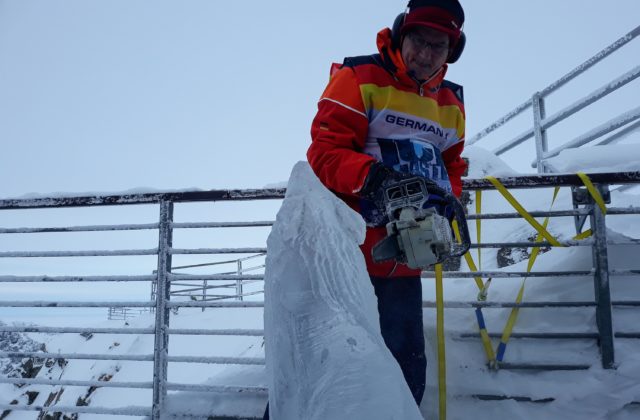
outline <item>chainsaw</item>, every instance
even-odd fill
[[[373,247],[372,254],[373,259],[376,263],[392,260],[402,263],[413,269],[428,269],[448,259],[464,255],[470,249],[470,238],[463,206],[454,195],[444,190],[433,182],[420,177],[415,177],[402,180],[384,190],[381,205],[385,209],[390,221],[386,224],[387,236]],[[452,232],[452,226],[454,219],[458,224],[461,242],[457,241]]]

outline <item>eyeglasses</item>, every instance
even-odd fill
[[[433,53],[438,55],[442,54],[447,51],[448,51],[449,47],[448,43],[444,43],[440,42],[437,43],[428,41],[418,34],[413,32],[406,35],[406,36],[412,43],[417,49],[422,50],[429,48]]]

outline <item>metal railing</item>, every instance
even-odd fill
[[[0,330],[23,333],[72,334],[130,334],[155,336],[153,354],[130,355],[29,352],[0,352],[0,357],[83,360],[112,360],[136,362],[153,362],[153,377],[147,382],[125,382],[94,380],[70,380],[34,378],[0,378],[0,384],[68,386],[102,388],[152,389],[152,399],[149,406],[135,406],[115,408],[77,406],[42,406],[0,403],[0,410],[20,410],[48,412],[89,413],[138,416],[146,415],[159,420],[166,412],[165,408],[167,392],[174,391],[234,392],[245,388],[198,384],[172,383],[168,381],[168,363],[244,364],[250,365],[263,364],[263,360],[254,358],[173,356],[168,354],[169,335],[214,335],[262,336],[262,331],[230,329],[182,329],[170,328],[171,311],[184,307],[235,307],[263,307],[261,302],[242,301],[249,293],[242,292],[243,282],[262,280],[262,275],[230,273],[206,274],[174,274],[171,269],[173,255],[249,255],[235,260],[240,273],[257,267],[243,267],[244,261],[254,255],[266,253],[266,247],[236,248],[207,248],[179,249],[173,247],[173,234],[175,229],[242,228],[271,226],[272,222],[173,223],[174,205],[178,203],[267,200],[281,200],[284,196],[284,189],[267,189],[263,190],[223,190],[168,193],[0,200],[0,211],[6,210],[155,204],[159,206],[159,223],[31,228],[1,228],[0,234],[68,233],[73,232],[110,232],[140,230],[158,230],[158,247],[151,249],[49,251],[12,251],[0,252],[0,259],[30,258],[106,257],[121,256],[157,256],[157,268],[153,275],[43,276],[0,275],[0,283],[88,283],[93,284],[101,282],[124,284],[134,282],[148,282],[155,285],[155,300],[149,301],[0,301],[0,308],[109,308],[113,311],[152,310],[156,313],[153,328],[103,328],[81,327],[0,326]],[[188,281],[218,282],[230,280],[234,282],[239,300],[235,302],[205,301],[170,301],[173,284]]]
[[[640,65],[635,67],[550,116],[546,115],[545,99],[550,95],[640,35],[640,25],[634,29],[553,83],[542,90],[533,94],[531,98],[466,141],[468,145],[475,144],[531,107],[533,111],[533,127],[512,139],[503,143],[492,151],[497,155],[501,155],[530,139],[534,138],[535,142],[536,158],[532,165],[539,173],[556,172],[546,161],[566,149],[580,147],[616,130],[622,129],[596,144],[600,145],[611,144],[622,138],[632,131],[640,129],[640,107],[635,107],[580,135],[549,151],[547,133],[550,128],[636,79],[640,76]]]
[[[255,283],[261,280],[245,279],[243,276],[247,273],[265,269],[265,264],[261,263],[257,265],[246,266],[246,262],[265,257],[266,253],[261,253],[245,257],[222,261],[206,263],[177,266],[172,267],[172,271],[194,268],[218,266],[227,266],[230,264],[235,266],[235,271],[226,271],[213,273],[212,275],[225,276],[231,276],[232,283],[215,284],[211,286],[206,278],[199,282],[190,281],[183,283],[173,282],[171,286],[179,286],[171,290],[171,296],[176,297],[185,297],[195,300],[205,301],[216,300],[233,299],[241,301],[246,297],[264,293],[262,289],[249,292],[245,291],[245,286]],[[155,300],[155,293],[156,283],[154,282],[152,286],[152,300]],[[222,293],[231,289],[231,293]],[[211,291],[219,291],[216,293],[211,293]]]
[[[108,328],[13,326],[0,325],[0,330],[24,333],[87,334],[137,334],[154,336],[154,352],[149,354],[95,354],[32,352],[3,352],[0,357],[14,357],[92,360],[114,360],[136,362],[153,362],[153,377],[143,382],[30,378],[0,378],[0,383],[36,385],[125,388],[153,390],[149,406],[119,407],[34,406],[26,404],[7,404],[0,402],[0,410],[35,410],[43,412],[95,413],[129,415],[147,415],[159,420],[167,409],[167,394],[171,391],[187,391],[265,394],[266,388],[257,386],[232,386],[178,383],[168,381],[169,363],[187,363],[264,365],[264,358],[240,357],[213,357],[206,354],[198,356],[176,356],[169,353],[170,336],[229,336],[262,337],[262,329],[219,329],[171,328],[172,310],[179,308],[263,308],[263,301],[240,300],[226,301],[216,300],[184,301],[172,299],[171,284],[197,281],[201,282],[263,280],[262,274],[177,274],[172,272],[172,255],[244,254],[249,255],[266,253],[265,247],[179,249],[173,247],[173,234],[176,229],[265,226],[271,226],[272,222],[173,223],[173,212],[175,203],[200,201],[259,200],[283,199],[285,190],[243,190],[148,194],[123,196],[67,197],[24,200],[0,200],[0,210],[20,209],[97,206],[106,205],[130,205],[143,203],[159,205],[159,223],[132,225],[84,226],[66,228],[0,228],[0,234],[27,234],[43,232],[114,231],[136,229],[153,229],[158,231],[158,247],[154,249],[79,251],[16,251],[0,252],[0,258],[60,258],[73,256],[152,255],[157,256],[157,271],[153,276],[32,276],[0,275],[0,283],[82,283],[105,282],[123,284],[130,282],[157,282],[155,301],[124,302],[109,301],[0,301],[0,308],[153,308],[155,312],[155,325],[145,328]],[[618,276],[640,276],[640,269],[611,271],[607,256],[607,244],[638,246],[640,241],[607,238],[605,216],[596,204],[582,202],[572,210],[530,213],[535,217],[542,216],[580,218],[588,217],[594,234],[591,239],[559,241],[566,246],[587,246],[593,248],[594,264],[592,270],[557,272],[513,272],[500,270],[472,272],[447,272],[445,276],[463,278],[477,276],[499,278],[555,276],[593,276],[594,300],[569,302],[524,302],[516,306],[523,308],[550,307],[594,307],[597,315],[597,333],[514,333],[513,337],[542,338],[585,338],[598,340],[603,366],[610,369],[615,363],[613,341],[617,338],[640,338],[640,331],[614,331],[611,306],[640,306],[640,300],[612,301],[609,289],[609,280]],[[580,188],[582,182],[577,175],[537,175],[500,179],[508,189],[563,187]],[[590,175],[592,182],[601,188],[611,185],[640,183],[640,172]],[[517,305],[507,302],[449,302],[444,303],[446,308],[505,308]],[[472,248],[527,247],[550,246],[547,242],[473,243]],[[490,190],[494,187],[487,180],[464,180],[465,190]],[[640,214],[640,207],[609,207],[606,216]],[[470,215],[468,219],[513,219],[521,216],[516,213]],[[584,366],[522,365],[504,364],[502,368],[584,368]],[[425,309],[434,306],[434,302],[424,302]],[[221,413],[207,413],[213,417]]]

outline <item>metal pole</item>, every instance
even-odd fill
[[[207,300],[207,292],[208,280],[205,279],[203,282],[203,291],[202,300],[203,302]],[[202,309],[202,312],[206,311],[205,310],[204,306]]]
[[[156,302],[155,333],[154,358],[153,393],[152,420],[160,420],[163,413],[167,391],[168,349],[168,333],[170,314],[167,304],[170,297],[170,282],[168,278],[171,268],[172,227],[173,215],[173,202],[162,200],[160,204],[160,213],[159,236]]]
[[[592,248],[595,273],[594,278],[594,286],[596,306],[596,320],[600,338],[599,343],[603,368],[610,369],[615,367],[612,319],[612,310],[609,280],[608,258],[605,217],[598,205],[594,205],[591,220],[591,224],[595,239],[594,244]]]
[[[237,300],[243,301],[243,290],[242,279],[237,279],[236,282],[236,294]],[[243,272],[242,261],[239,259],[237,262],[237,275],[240,276],[244,273]]]
[[[545,112],[544,99],[540,92],[536,92],[532,98],[534,118],[534,130],[536,149],[536,155],[537,169],[539,173],[546,173],[546,166],[542,161],[548,149],[546,130],[543,129],[541,123],[545,116]]]

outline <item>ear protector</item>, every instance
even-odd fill
[[[402,39],[401,38],[401,28],[405,20],[406,13],[400,13],[395,19],[392,28],[391,41],[392,39],[392,47],[394,50],[400,48]],[[461,56],[465,46],[466,42],[466,35],[461,31],[459,39],[455,46],[451,51],[447,59],[447,63],[455,63]]]

